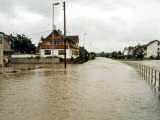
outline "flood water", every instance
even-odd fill
[[[96,60],[80,65],[69,65],[67,70],[65,72],[62,65],[51,66],[46,68],[29,71],[25,71],[21,73],[13,74],[7,74],[0,77],[0,120],[160,120],[160,101],[157,95],[153,93],[152,89],[150,87],[146,82],[142,80],[135,70],[131,67],[125,64],[115,61],[109,59],[101,58],[97,58]]]
[[[155,69],[160,71],[160,66],[159,68],[160,64],[160,60],[145,60],[143,61],[139,61],[139,63],[149,66]]]

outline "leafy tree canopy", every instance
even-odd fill
[[[27,54],[35,53],[36,49],[35,45],[32,43],[31,39],[27,37],[23,34],[22,35],[18,34],[16,36],[12,37],[12,45],[11,45],[13,50],[18,53]]]

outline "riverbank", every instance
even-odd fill
[[[62,64],[10,64],[6,67],[0,67],[0,74],[8,74],[12,73],[10,74],[15,73],[19,73],[26,72],[34,70],[43,69],[47,69],[48,68],[53,69],[51,68],[56,69],[57,67],[61,67],[64,65]]]
[[[13,73],[18,73],[31,70],[44,68],[44,66],[42,65],[28,64],[13,64],[11,65],[11,64],[6,67],[0,67],[0,74]]]

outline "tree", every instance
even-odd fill
[[[117,59],[118,55],[119,54],[115,51],[113,52],[112,53],[112,58]]]
[[[12,37],[12,42],[11,46],[14,51],[20,53],[24,54],[28,54],[35,53],[36,49],[35,45],[32,43],[31,39],[22,34],[23,35],[17,34],[17,36],[16,37]]]
[[[89,58],[89,54],[87,50],[83,47],[80,47],[80,57],[85,59],[88,60]]]
[[[134,58],[137,59],[143,59],[144,57],[144,47],[139,45],[139,46],[136,47],[133,53]]]

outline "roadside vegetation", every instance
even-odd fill
[[[145,58],[145,54],[142,50],[141,52],[134,51],[132,55],[125,55],[120,51],[116,52],[118,51],[113,51],[115,52],[108,53],[104,52],[98,53],[95,55],[98,57],[104,57],[113,59],[126,60],[160,60],[160,56],[155,57],[151,56],[150,58]]]
[[[96,53],[92,52],[88,52],[84,47],[80,47],[80,53],[79,57],[74,60],[73,59],[73,63],[82,63],[87,62],[87,61],[96,59]]]

